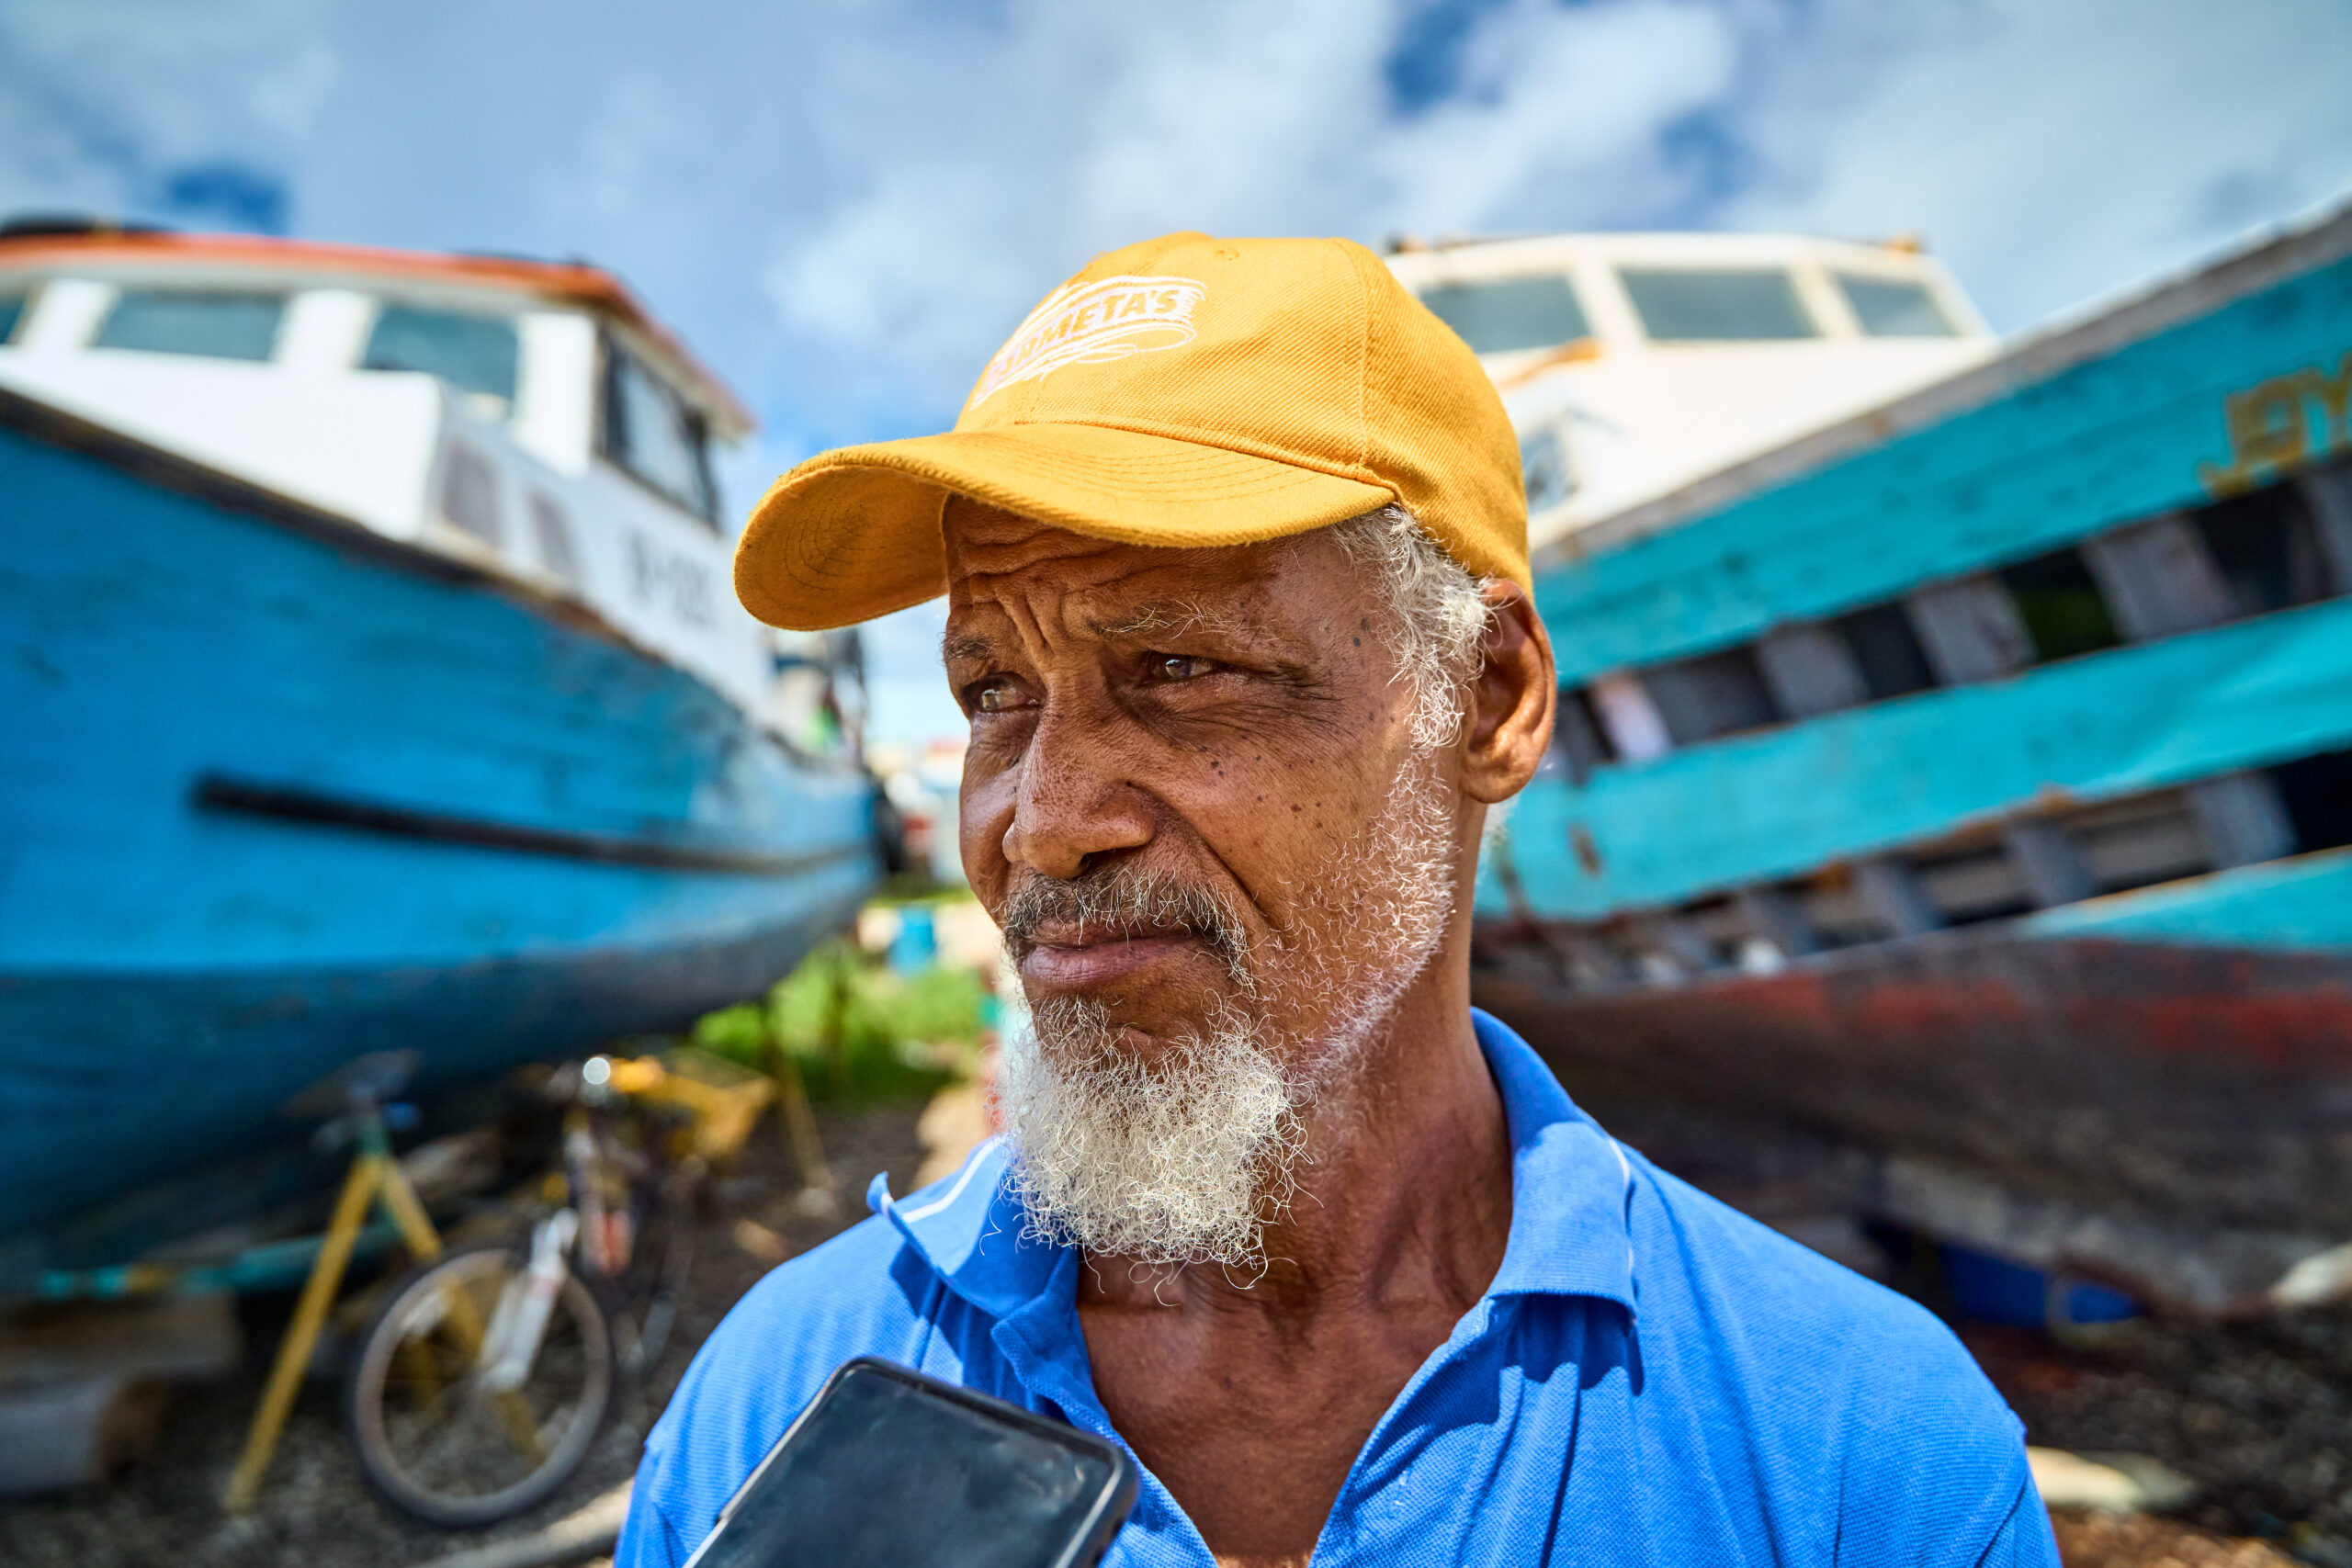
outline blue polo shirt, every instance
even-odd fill
[[[1513,1209],[1504,1260],[1489,1289],[1401,1391],[1354,1461],[1313,1554],[1317,1564],[1845,1564],[2057,1565],[2052,1533],[2027,1468],[2019,1425],[1952,1336],[1928,1314],[1660,1172],[1577,1109],[1532,1050],[1491,1017],[1475,1014],[1476,1034],[1501,1093],[1513,1149]],[[1094,1389],[1075,1301],[1080,1255],[1023,1239],[1019,1202],[1006,1191],[1004,1150],[990,1139],[951,1179],[895,1202],[876,1179],[874,1218],[774,1271],[743,1299],[701,1350],[648,1441],[616,1568],[670,1568],[692,1555],[725,1502],[838,1364],[873,1353],[1116,1438]],[[1209,1549],[1170,1493],[1146,1471],[1137,1506],[1106,1562],[1126,1568],[1211,1568]]]

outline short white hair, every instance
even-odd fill
[[[1385,635],[1399,664],[1398,677],[1411,683],[1417,704],[1413,733],[1418,744],[1433,750],[1453,744],[1466,715],[1466,687],[1479,669],[1482,644],[1493,615],[1483,595],[1493,579],[1476,576],[1449,555],[1404,505],[1393,503],[1332,526],[1331,536],[1350,559],[1371,570],[1390,617]]]

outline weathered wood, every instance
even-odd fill
[[[2128,641],[2147,641],[2219,625],[2233,617],[2236,610],[2226,582],[2201,536],[2185,513],[2173,513],[2085,539],[2079,551],[2098,582],[2117,628]]]
[[[2341,460],[2301,475],[2296,483],[2313,522],[2315,536],[2328,570],[2330,593],[2352,595],[2352,460]]]
[[[1930,906],[1948,925],[1996,913],[2033,907],[2020,869],[1999,842],[1956,852],[1943,851],[1907,861],[1913,874]]]
[[[1595,679],[1588,688],[1600,720],[1618,756],[1629,761],[1643,761],[1663,756],[1673,749],[1673,741],[1665,720],[1640,678],[1629,671],[1620,671]]]
[[[1580,784],[1609,759],[1611,751],[1596,723],[1593,709],[1571,689],[1564,690],[1556,705],[1553,742],[1573,783]]]
[[[1816,622],[1777,626],[1756,644],[1757,661],[1776,705],[1791,718],[1804,718],[1856,706],[1871,700],[1867,682],[1850,649],[1834,627]]]
[[[2056,790],[2086,806],[2352,745],[2352,598],[2239,620],[2190,637],[2127,645],[2095,656],[1866,706],[1661,758],[1642,767],[1607,768],[1576,791],[1563,780],[1537,780],[1514,804],[1510,853],[1532,910],[1544,919],[1597,921],[1621,910],[1676,906],[1709,892],[1805,874],[1820,866],[1947,835],[1956,822],[2039,814]]]
[[[99,1371],[64,1381],[10,1390],[0,1395],[0,1495],[26,1495],[103,1482],[118,1468],[151,1452],[157,1437],[167,1391],[160,1380],[121,1371]]]
[[[1642,679],[1675,744],[1687,747],[1727,734],[1771,724],[1781,718],[1753,657],[1743,648],[1644,670]]]
[[[2036,907],[2048,908],[2072,903],[2092,896],[2098,888],[2089,862],[2062,825],[2046,819],[2032,818],[2013,822],[2004,832],[2005,844]]]
[[[1694,976],[1721,966],[1721,958],[1694,924],[1684,916],[1661,914],[1642,921],[1639,931],[1648,945],[1672,961],[1679,969]]]
[[[2212,867],[2219,869],[2259,863],[2294,853],[2296,834],[2271,778],[2260,773],[2241,773],[2201,781],[2186,787],[2184,795]]]
[[[27,1309],[12,1314],[0,1333],[0,1390],[109,1371],[133,1372],[166,1378],[205,1378],[232,1371],[244,1354],[232,1299],[225,1295],[193,1295],[103,1303],[80,1303]]]
[[[154,1442],[171,1379],[213,1377],[233,1370],[243,1354],[232,1301],[222,1294],[29,1309],[14,1314],[0,1334],[0,1496],[101,1482],[118,1466],[143,1457]]]
[[[432,1560],[423,1568],[548,1568],[585,1559],[610,1551],[626,1521],[632,1486],[625,1482],[577,1511],[544,1528],[519,1536],[495,1540]]]
[[[1583,983],[1597,986],[1610,986],[1626,983],[1634,978],[1634,969],[1609,942],[1589,932],[1568,930],[1560,933],[1558,939],[1566,955],[1571,971]]]
[[[1906,604],[1899,598],[1848,613],[1829,624],[1850,654],[1871,700],[1892,700],[1933,688],[1938,683]]]
[[[1941,683],[1955,684],[1995,679],[2028,667],[2035,657],[2030,637],[2007,592],[1995,576],[1979,574],[1924,587],[1907,595],[1906,608],[1930,665]]]
[[[1771,943],[1789,958],[1806,956],[1821,951],[1821,940],[1796,899],[1778,888],[1758,886],[1743,889],[1735,901],[1747,931]]]
[[[1896,936],[1916,935],[1941,929],[1946,924],[1908,865],[1894,858],[1876,858],[1860,863],[1855,867],[1856,892],[1869,912]]]
[[[1824,618],[1849,606],[1894,598],[1919,583],[1981,572],[2074,544],[2115,524],[2203,502],[2203,467],[2234,462],[2226,410],[2267,367],[2334,365],[2344,352],[2345,283],[2352,265],[2341,253],[2306,256],[2299,274],[2201,277],[2167,296],[2197,299],[2196,313],[2156,323],[2138,306],[2098,320],[2098,354],[2052,378],[2049,342],[2018,346],[1992,367],[1851,422],[1838,460],[1827,460],[1817,442],[1798,441],[1733,474],[1701,482],[1668,504],[1598,521],[1544,559],[1535,591],[1565,680],[1754,639],[1775,623]],[[2333,245],[2352,242],[2352,217],[2332,220]],[[1922,423],[1912,417],[1924,405],[1942,411]]]
[[[2123,890],[2201,874],[2211,866],[2201,837],[2182,792],[2167,790],[2071,814],[2067,825],[2070,838],[2089,864],[2094,880],[2104,889]]]

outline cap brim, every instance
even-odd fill
[[[794,630],[817,630],[850,625],[934,597],[947,588],[941,514],[947,496],[956,492],[1086,536],[1164,547],[1201,547],[1254,542],[1309,531],[1373,511],[1395,499],[1385,487],[1220,447],[1089,423],[1038,423],[952,433],[830,451],[784,475],[755,507],[736,551],[734,571],[738,598],[760,620]]]

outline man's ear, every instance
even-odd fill
[[[1549,743],[1557,694],[1553,657],[1547,634],[1524,588],[1507,581],[1488,584],[1483,596],[1490,613],[1480,669],[1470,689],[1470,710],[1461,743],[1464,788],[1472,798],[1491,806],[1515,795],[1532,778]]]

